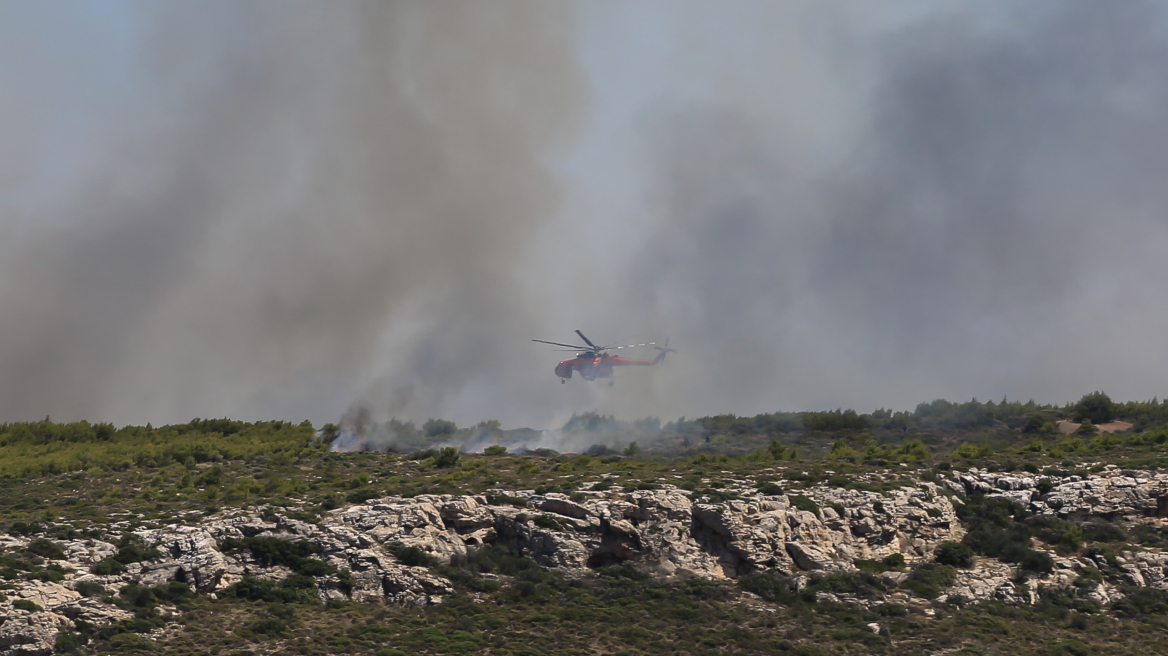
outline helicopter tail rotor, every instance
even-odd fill
[[[677,349],[668,348],[669,340],[668,336],[662,346],[654,346],[654,348],[660,352],[655,361],[655,364],[663,362],[667,353],[672,352],[677,352]]]

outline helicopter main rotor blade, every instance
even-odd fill
[[[580,330],[574,331],[582,338],[584,342],[594,349],[599,348],[584,335]]]
[[[542,343],[559,346],[567,347],[574,350],[579,350],[584,351],[591,350],[587,347],[579,346],[547,341],[545,340],[532,339],[533,342],[537,342]]]

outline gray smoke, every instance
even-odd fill
[[[114,5],[113,17],[87,21],[80,5],[0,4],[0,294],[0,421],[53,417],[143,423],[215,416],[333,421],[345,415],[370,426],[444,416],[467,428],[497,418],[506,426],[555,427],[588,410],[622,419],[878,406],[905,408],[936,397],[1021,397],[1059,403],[1102,388],[1118,399],[1164,396],[1168,215],[1168,8],[1137,2],[914,3],[881,9],[868,3],[612,5],[283,2]],[[598,343],[670,339],[679,350],[661,368],[619,370],[615,388],[575,379],[561,386],[550,371],[561,355],[526,340],[572,341],[578,327]],[[602,96],[653,87],[625,116]],[[673,30],[679,47],[656,58],[642,51]]]
[[[654,379],[655,412],[669,415],[723,412],[755,413],[763,409],[906,408],[935,397],[1029,398],[1062,403],[1102,386],[1122,398],[1165,396],[1157,372],[1168,363],[1168,352],[1155,335],[1165,324],[1165,271],[1156,264],[1168,243],[1168,35],[1163,4],[976,3],[966,10],[925,16],[866,42],[827,46],[841,56],[836,81],[859,81],[842,133],[857,135],[841,157],[817,171],[800,146],[814,117],[793,128],[778,121],[775,106],[731,98],[659,112],[646,123],[646,150],[658,227],[626,273],[637,284],[627,305],[649,309],[685,351],[674,364],[675,375]],[[610,410],[630,412],[633,402]]]
[[[176,421],[198,416],[334,418],[376,382],[385,388],[376,401],[389,411],[435,412],[510,353],[517,334],[535,332],[511,281],[513,263],[529,245],[534,231],[557,213],[560,189],[543,161],[550,149],[568,142],[587,103],[587,83],[574,58],[569,8],[531,1],[482,4],[355,2],[222,2],[132,6],[143,27],[124,61],[106,71],[80,50],[52,56],[31,46],[28,34],[8,65],[24,77],[7,102],[52,95],[101,105],[73,179],[23,212],[15,200],[37,180],[13,175],[6,180],[5,228],[13,234],[0,245],[0,417]],[[41,26],[67,32],[76,15],[14,4],[4,6],[10,35]],[[29,129],[42,150],[69,121],[22,111],[34,125],[4,124],[8,141]],[[56,56],[71,59],[42,80],[31,69],[52,65]],[[123,86],[112,101],[89,77]]]

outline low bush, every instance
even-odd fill
[[[389,550],[403,565],[410,566],[432,567],[436,565],[437,561],[423,550],[414,546],[408,546],[401,543],[393,543],[387,546]]]
[[[964,568],[972,566],[973,562],[974,552],[969,546],[960,542],[950,541],[943,541],[935,550],[935,558],[938,563],[955,567]]]
[[[38,556],[49,559],[58,560],[66,558],[64,550],[56,543],[51,540],[44,538],[39,538],[29,543],[25,550]]]
[[[106,589],[101,584],[94,581],[80,581],[75,584],[74,589],[80,594],[85,597],[100,597],[105,595]]]
[[[325,576],[337,573],[336,567],[330,563],[309,557],[320,552],[320,547],[306,541],[295,541],[269,537],[254,537],[242,539],[229,538],[223,542],[223,549],[229,552],[247,550],[264,566],[285,566],[302,575],[311,576]]]
[[[818,592],[825,592],[835,594],[844,594],[865,599],[875,599],[883,597],[885,587],[879,578],[868,572],[847,573],[835,574],[812,580],[803,591],[805,595],[813,595]]]
[[[792,507],[802,511],[812,512],[817,515],[821,514],[819,505],[812,499],[805,495],[800,494],[789,496],[789,500]]]
[[[759,494],[769,496],[778,496],[784,494],[784,489],[779,485],[771,481],[767,481],[759,484],[757,487]]]
[[[1126,589],[1124,598],[1113,603],[1111,607],[1116,614],[1126,617],[1132,617],[1146,615],[1161,615],[1168,614],[1168,592],[1157,588],[1146,587]]]
[[[906,566],[906,561],[902,553],[893,553],[881,559],[882,564],[893,569],[900,569]]]
[[[520,508],[524,508],[529,504],[525,498],[508,496],[504,494],[490,494],[486,495],[487,504],[496,505],[509,505]],[[592,488],[597,489],[598,484]]]
[[[13,608],[30,612],[39,612],[43,610],[38,604],[26,599],[19,599],[12,602]]]
[[[287,622],[275,617],[262,618],[254,622],[248,627],[252,632],[269,636],[278,636],[284,634],[288,628]]]
[[[755,594],[767,601],[789,605],[793,605],[799,599],[795,589],[794,582],[786,576],[771,570],[744,575],[737,579],[737,585],[747,591]]]
[[[68,654],[76,654],[89,642],[89,638],[85,635],[66,630],[59,632],[55,640],[53,649],[54,653],[59,655]]]
[[[309,576],[294,574],[279,582],[246,577],[216,594],[222,598],[231,598],[272,603],[281,603],[318,604],[319,600],[315,580]]]
[[[107,557],[94,564],[91,568],[92,573],[104,576],[119,574],[125,570],[125,566],[112,557]]]
[[[956,571],[954,567],[938,563],[927,563],[914,570],[905,581],[901,583],[900,587],[910,590],[917,596],[927,599],[934,599],[939,596],[944,589],[951,585],[955,579]]]

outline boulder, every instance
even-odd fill
[[[9,608],[3,610],[5,621],[0,626],[0,648],[5,656],[50,656],[53,652],[54,643],[62,625],[67,625],[68,620],[55,614],[42,612],[30,613]]]

